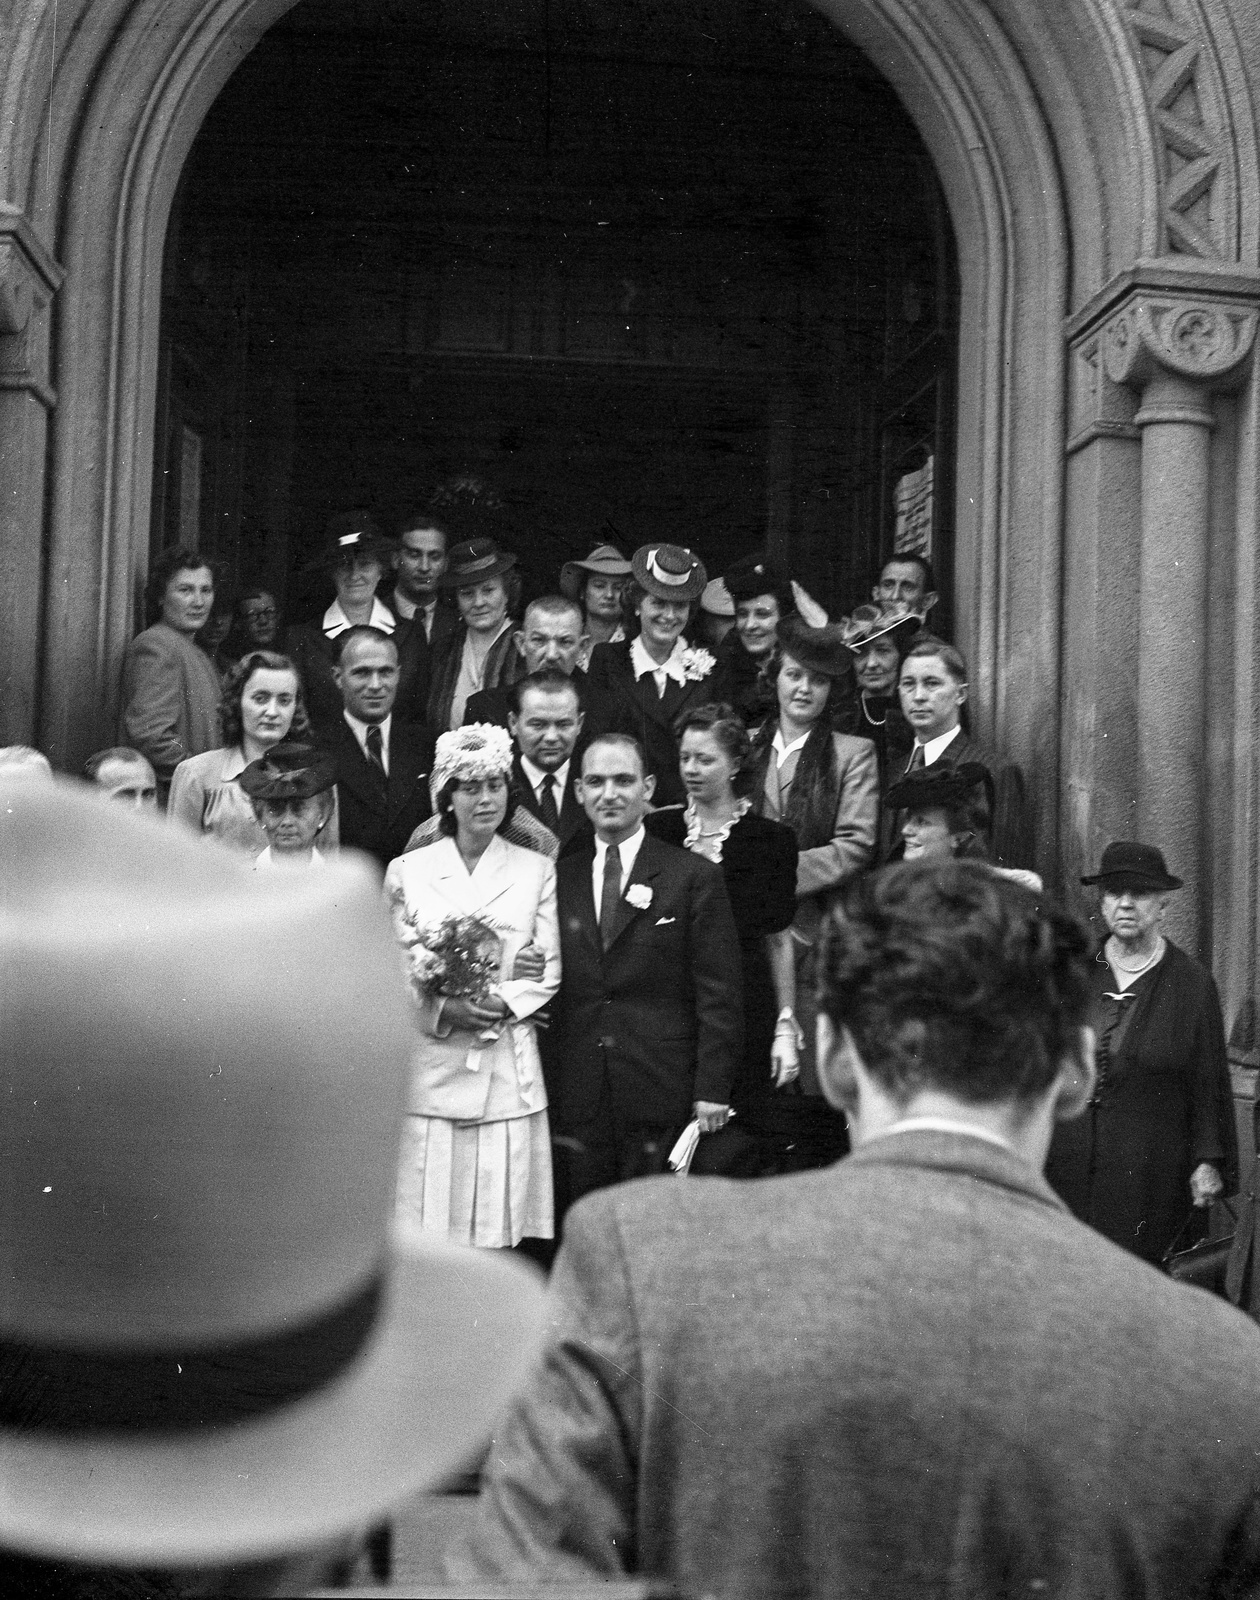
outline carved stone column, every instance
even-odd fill
[[[48,414],[56,400],[47,378],[49,309],[63,274],[21,214],[0,205],[0,570],[5,575],[0,587],[0,744],[34,742],[43,587],[42,556]]]
[[[1141,435],[1141,543],[1138,603],[1138,642],[1136,836],[1162,847],[1187,881],[1170,914],[1171,932],[1197,952],[1202,942],[1201,895],[1204,882],[1205,730],[1207,724],[1208,588],[1210,554],[1212,393],[1235,384],[1255,342],[1256,310],[1202,298],[1138,294],[1116,314],[1104,330],[1103,347],[1108,377],[1136,392],[1141,402],[1133,420]]]

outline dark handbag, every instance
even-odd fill
[[[1226,1236],[1198,1241],[1194,1245],[1178,1250],[1177,1245],[1194,1220],[1197,1208],[1193,1208],[1162,1257],[1162,1268],[1176,1281],[1193,1285],[1226,1297],[1226,1272],[1233,1249],[1238,1218],[1233,1206],[1226,1199],[1223,1203],[1236,1227]]]

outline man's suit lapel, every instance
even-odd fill
[[[386,809],[385,786],[377,769],[368,761],[349,726],[343,720],[338,735],[337,766],[339,782],[352,793],[372,813],[384,814]]]
[[[419,771],[422,756],[421,741],[406,724],[396,721],[391,724],[390,737],[390,766],[387,795],[388,815],[392,817],[400,813],[409,801],[419,781],[427,779],[427,774]]]
[[[583,932],[597,953],[603,951],[598,925],[598,917],[593,898],[592,879],[594,854],[593,845],[560,862],[559,873],[570,882],[572,890],[565,915],[575,916]]]

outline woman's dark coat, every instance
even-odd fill
[[[1123,1003],[1134,1008],[1118,1047],[1108,1060],[1107,1038],[1100,1037],[1100,1082],[1093,1102],[1081,1117],[1057,1125],[1046,1167],[1046,1178],[1078,1217],[1144,1259],[1157,1263],[1191,1212],[1190,1174],[1201,1162],[1213,1162],[1221,1172],[1227,1194],[1236,1190],[1238,1173],[1237,1138],[1220,1003],[1213,979],[1204,967],[1170,942],[1160,963],[1131,987],[1137,998]],[[1095,1020],[1102,1022],[1115,1011],[1105,994],[1115,990],[1114,976],[1101,953],[1091,969]],[[1208,1213],[1201,1211],[1183,1242],[1203,1233]]]
[[[588,745],[595,736],[610,732],[627,733],[637,738],[645,750],[648,772],[656,777],[654,804],[664,806],[684,803],[686,796],[679,774],[679,727],[689,712],[700,705],[730,700],[729,677],[719,660],[705,677],[681,684],[669,678],[664,695],[658,697],[653,676],[646,674],[636,682],[631,661],[631,643],[598,644],[592,653],[585,689],[583,735]]]
[[[767,1099],[773,1092],[770,1055],[778,1009],[766,947],[766,936],[790,928],[796,912],[797,843],[791,829],[749,811],[733,826],[725,842],[720,863],[739,938],[744,993],[744,1050],[732,1089],[731,1104],[746,1116],[753,1102]],[[675,806],[651,813],[645,822],[649,832],[663,841],[683,849],[686,835],[685,809]]]

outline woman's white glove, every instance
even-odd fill
[[[775,1087],[781,1088],[799,1076],[799,1055],[804,1046],[804,1035],[791,1010],[785,1007],[777,1019],[771,1051],[771,1065]]]

